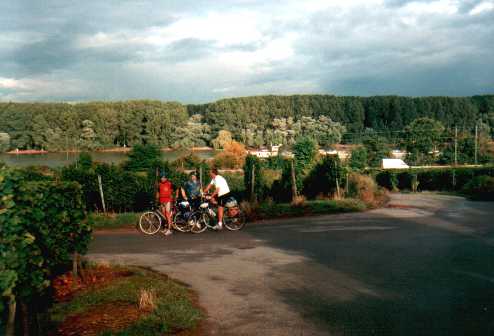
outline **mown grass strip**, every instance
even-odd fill
[[[104,331],[101,335],[137,335],[159,335],[174,332],[178,330],[194,329],[202,318],[202,312],[193,304],[189,290],[176,282],[154,272],[136,268],[132,268],[129,276],[118,278],[111,283],[103,287],[85,291],[77,295],[69,302],[56,304],[51,311],[51,320],[56,323],[61,323],[69,316],[82,314],[99,305],[112,304],[118,305],[127,304],[138,306],[141,290],[146,290],[155,294],[155,309],[144,315],[132,325],[120,331]]]

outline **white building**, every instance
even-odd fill
[[[259,158],[269,158],[269,157],[277,155],[277,153],[275,154],[272,153],[274,152],[267,150],[269,149],[262,149],[258,150],[248,150],[248,153],[255,156]]]
[[[381,168],[384,169],[403,169],[410,168],[403,160],[399,159],[395,159],[384,158],[381,162]]]
[[[391,151],[391,157],[397,159],[404,159],[408,152],[397,149],[395,149]]]

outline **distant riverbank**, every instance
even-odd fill
[[[35,149],[23,150],[15,149],[17,150],[12,150],[5,153],[5,154],[24,155],[46,154],[51,153],[77,153],[84,152],[84,150],[73,149],[67,150],[55,151],[37,150]],[[103,148],[91,150],[90,152],[115,153],[127,153],[131,151],[132,147],[115,147],[111,148]],[[161,148],[161,151],[165,152],[184,151],[191,150],[189,151],[195,152],[210,151],[214,151],[214,148],[204,146],[206,147],[193,147],[189,149],[179,149],[179,150],[168,147]]]
[[[74,163],[79,156],[80,151],[47,152],[45,151],[20,151],[16,153],[0,153],[0,160],[9,166],[14,167],[43,166],[47,166],[53,168],[65,166]],[[111,164],[119,164],[126,160],[129,152],[131,148],[120,148],[112,149],[108,148],[104,150],[97,150],[88,152],[92,157],[94,161]],[[172,161],[186,154],[188,152],[183,150],[163,149],[163,160]],[[202,159],[210,159],[215,155],[216,151],[210,148],[204,149],[195,148],[190,150],[197,156]]]

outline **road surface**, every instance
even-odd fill
[[[91,259],[151,267],[189,285],[199,293],[200,304],[208,310],[207,321],[211,335],[494,335],[494,203],[471,202],[459,197],[424,193],[420,194],[393,194],[389,207],[368,212],[260,222],[248,225],[243,232],[208,232],[198,235],[177,233],[171,237],[154,236],[150,237],[131,232],[97,233],[88,253]]]

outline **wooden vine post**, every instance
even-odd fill
[[[203,168],[201,165],[199,168],[199,178],[200,188],[202,192],[203,184]]]
[[[15,334],[15,324],[16,310],[17,306],[16,303],[15,296],[11,295],[8,306],[8,317],[6,326],[5,331],[5,335],[8,336],[14,336]]]
[[[334,179],[336,180],[336,184],[337,198],[339,199],[341,198],[340,191],[339,183],[338,178]]]
[[[72,262],[72,277],[73,275],[72,287],[75,288],[77,287],[77,280],[79,275],[78,268],[78,262],[79,256],[77,252],[75,252],[73,253]]]
[[[250,189],[251,202],[255,203],[256,202],[255,185],[255,164],[252,165],[251,176],[251,191]]]
[[[102,180],[100,175],[98,175],[98,182],[100,194],[102,204],[103,212],[106,213],[106,209],[104,196],[102,184]]]
[[[291,163],[291,168],[292,192],[292,202],[296,202],[296,199],[298,195],[297,192],[296,177],[295,172],[294,161],[292,158]]]

